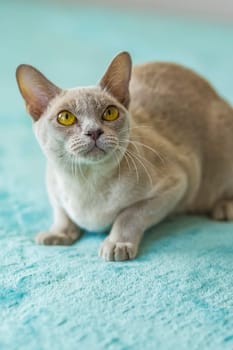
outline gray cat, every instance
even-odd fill
[[[95,231],[111,231],[100,247],[99,254],[106,260],[120,261],[135,258],[144,230],[159,222],[171,213],[208,213],[218,220],[233,220],[233,212],[233,110],[213,89],[208,82],[190,70],[179,65],[167,63],[149,63],[137,66],[131,71],[131,59],[129,53],[123,52],[114,58],[100,82],[97,86],[62,90],[45,78],[38,70],[28,65],[20,65],[17,69],[17,81],[28,110],[33,119],[33,129],[40,145],[47,158],[47,185],[49,197],[54,211],[54,223],[49,231],[39,233],[36,238],[36,243],[51,245],[70,245],[80,237],[80,228]]]

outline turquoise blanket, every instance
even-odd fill
[[[137,260],[123,263],[106,263],[97,257],[97,249],[105,236],[88,232],[73,247],[51,247],[35,246],[33,239],[35,233],[51,225],[52,215],[46,193],[44,182],[45,161],[31,131],[31,120],[27,116],[15,82],[15,67],[21,63],[29,63],[36,66],[57,84],[64,87],[92,84],[98,81],[112,57],[121,50],[131,51],[135,63],[150,60],[171,60],[185,64],[195,69],[212,81],[222,95],[233,103],[233,26],[208,22],[130,10],[124,11],[102,8],[39,2],[14,1],[0,1],[0,227],[0,350],[7,350],[74,350],[78,349],[107,350],[197,350],[233,350],[233,223],[218,223],[205,218],[184,216],[170,219],[146,233]]]

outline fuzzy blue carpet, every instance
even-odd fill
[[[36,232],[49,226],[51,222],[51,213],[44,184],[44,159],[31,131],[31,122],[24,109],[24,105],[16,87],[14,75],[16,66],[21,63],[29,63],[39,68],[52,80],[63,87],[79,85],[94,84],[100,77],[112,57],[121,50],[131,51],[135,63],[151,60],[170,60],[183,63],[197,70],[211,80],[223,96],[233,102],[233,26],[189,19],[161,16],[157,14],[99,8],[62,5],[43,3],[24,2],[18,1],[0,1],[0,122],[0,314],[0,350],[7,350],[65,350],[87,349],[98,350],[152,350],[188,350],[233,350],[233,223],[217,223],[201,217],[185,217],[173,218],[146,233],[137,261],[121,263],[104,263],[96,254],[103,236],[92,233],[85,234],[78,243],[71,247],[50,247],[36,246],[32,240]]]

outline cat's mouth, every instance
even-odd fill
[[[108,147],[110,146],[106,144],[100,144],[96,142],[92,142],[94,143],[84,144],[79,144],[75,143],[68,147],[68,152],[75,156],[76,156],[81,160],[85,162],[85,160],[88,161],[94,162],[99,161],[103,159],[110,153],[111,153],[112,147]]]
[[[100,147],[96,144],[94,144],[88,151],[87,149],[86,156],[91,156],[91,158],[96,157],[98,157],[102,155],[106,154],[106,151]]]
[[[104,150],[98,146],[96,145],[94,145],[91,149],[87,151],[87,154],[92,153],[99,152],[100,151],[105,153],[105,150]]]

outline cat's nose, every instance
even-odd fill
[[[99,128],[100,129],[91,130],[87,131],[86,134],[86,135],[90,137],[95,141],[99,138],[102,133],[103,135],[103,130]]]

